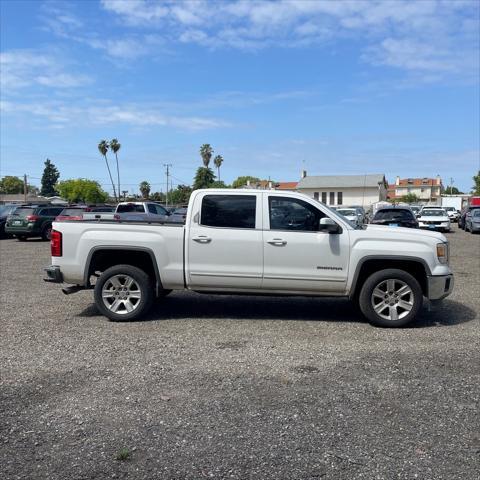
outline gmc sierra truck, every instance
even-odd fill
[[[154,299],[164,297],[173,290],[189,290],[202,293],[321,296],[348,297],[356,302],[364,315],[374,326],[399,327],[413,321],[422,306],[423,299],[440,300],[452,293],[454,281],[449,265],[449,244],[441,233],[406,228],[370,225],[356,226],[330,208],[314,199],[296,192],[219,189],[195,190],[191,196],[184,225],[156,221],[146,222],[118,220],[68,221],[54,222],[51,240],[52,265],[46,268],[46,281],[71,284],[62,290],[67,294],[83,289],[93,289],[95,302],[101,313],[115,321],[139,319],[146,314]]]

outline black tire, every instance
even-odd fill
[[[367,278],[361,289],[359,297],[359,306],[362,312],[372,325],[383,327],[402,327],[413,321],[421,308],[423,303],[423,295],[421,287],[418,281],[410,274],[402,270],[396,269],[385,269],[374,273]],[[380,298],[377,292],[382,291],[383,282],[387,282],[389,280],[394,280],[394,287],[393,292],[401,290],[394,290],[403,284],[407,286],[411,292],[399,295],[404,298],[390,296],[388,290],[384,292],[386,297],[379,301]],[[378,313],[374,308],[374,302],[378,302],[377,307],[381,308],[381,302],[385,305],[384,309]],[[411,304],[410,311],[402,308],[401,303]],[[392,311],[396,311],[398,318],[383,318],[392,314]],[[402,302],[400,303],[386,303],[388,302]]]
[[[136,267],[129,265],[116,265],[105,270],[96,281],[94,292],[94,297],[96,305],[100,312],[112,321],[129,321],[138,319],[147,313],[151,306],[154,295],[154,289],[151,278],[142,270]],[[104,290],[105,285],[109,286],[115,278],[120,282],[120,292],[115,291],[115,287],[112,285],[113,290],[107,289],[107,293],[112,291],[112,296],[105,301],[115,308],[113,305],[116,301],[119,309],[116,312],[106,306],[102,294]],[[124,293],[126,282],[122,285],[122,277],[129,277],[133,280],[135,288]],[[127,303],[131,305],[132,300],[136,300],[133,296],[133,291],[141,297],[133,305],[133,310],[128,313]],[[114,297],[114,295],[128,295],[121,298]],[[132,294],[132,299],[126,297]]]
[[[23,242],[27,240],[27,237],[23,235],[17,235],[17,240]]]
[[[44,241],[49,241],[51,237],[52,225],[50,224],[48,224],[44,226],[42,230],[41,236]]]

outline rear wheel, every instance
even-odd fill
[[[403,270],[395,269],[386,269],[375,273],[368,277],[361,289],[359,297],[359,305],[362,312],[367,318],[371,324],[382,327],[400,327],[406,325],[414,320],[423,303],[423,295],[421,287],[418,281],[411,275]]]
[[[151,279],[144,271],[136,267],[129,265],[117,265],[104,271],[98,279],[95,285],[94,296],[96,305],[103,315],[114,321],[126,321],[138,319],[146,313],[151,306],[154,294],[154,291]]]
[[[42,233],[41,235],[42,239],[46,241],[51,239],[52,225],[50,224],[48,225],[47,225],[42,229]]]

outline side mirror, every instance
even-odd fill
[[[334,234],[341,233],[341,228],[335,221],[328,217],[325,217],[320,220],[319,227],[319,231],[324,231],[330,234]]]

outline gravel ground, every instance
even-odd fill
[[[57,285],[43,283],[41,268],[49,263],[49,244],[38,241],[1,240],[0,247],[1,276],[0,395],[0,478],[5,479],[92,479],[115,478],[156,479],[432,479],[479,479],[480,464],[479,386],[480,382],[480,237],[456,229],[450,234],[453,270],[456,276],[455,292],[434,311],[425,306],[417,323],[408,329],[392,330],[375,328],[364,322],[350,301],[338,299],[291,299],[256,297],[214,297],[175,292],[156,307],[144,322],[112,323],[99,315],[92,303],[92,291],[64,296]]]

